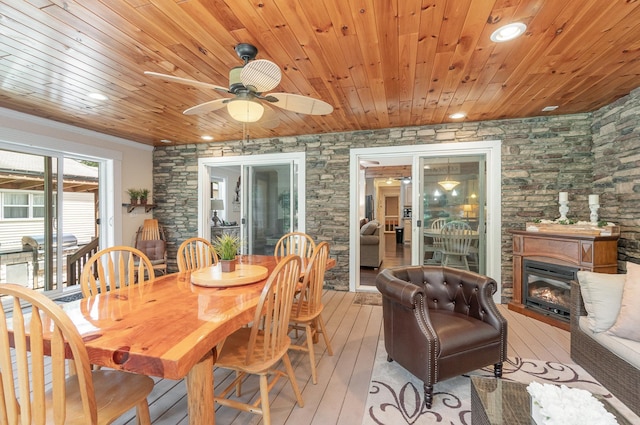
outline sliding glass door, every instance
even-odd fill
[[[371,190],[369,180],[383,179],[409,181],[401,185],[401,211],[403,224],[404,244],[398,244],[391,238],[386,238],[385,245],[394,244],[395,250],[391,249],[391,254],[397,256],[398,248],[411,247],[410,263],[414,265],[440,263],[442,253],[434,255],[433,235],[425,234],[437,218],[442,222],[459,221],[470,227],[473,239],[470,253],[466,256],[470,269],[487,275],[499,281],[501,270],[501,159],[501,141],[480,141],[472,142],[352,149],[350,155],[351,184],[350,189],[350,291],[375,291],[375,284],[371,284],[367,274],[362,282],[360,262],[360,221],[380,204],[379,194]],[[500,289],[495,297],[499,302]],[[381,269],[386,266],[383,258]],[[448,180],[456,184],[444,184]],[[404,251],[402,260],[406,261]]]
[[[246,240],[248,253],[257,254],[272,255],[276,243],[281,236],[298,228],[298,197],[296,187],[295,165],[291,162],[282,164],[258,165],[246,165],[245,174],[246,188],[244,202],[246,206]]]
[[[0,148],[0,282],[15,283],[51,294],[61,291],[71,283],[67,282],[67,257],[97,237],[97,226],[98,196],[100,163],[69,157],[63,154],[28,152]]]
[[[264,155],[218,158],[201,158],[199,171],[201,184],[200,221],[200,235],[211,238],[218,234],[238,232],[243,243],[243,253],[272,255],[276,243],[281,236],[291,231],[304,231],[304,166],[305,156],[303,153]],[[213,226],[211,219],[211,192],[209,188],[214,180],[221,193],[227,193],[214,204],[224,208],[217,211],[217,215],[222,216],[223,226]]]
[[[423,264],[443,264],[443,238],[438,235],[444,225],[451,222],[459,222],[469,229],[470,244],[464,259],[459,256],[451,256],[456,265],[482,274],[486,273],[486,216],[486,163],[484,155],[437,156],[421,157],[419,168],[422,172],[420,184],[420,193],[421,201],[414,210],[420,223],[423,237],[417,238],[417,251],[423,254]]]

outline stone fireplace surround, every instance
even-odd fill
[[[531,260],[540,263],[545,263],[567,268],[604,273],[617,273],[617,244],[619,235],[607,236],[584,235],[567,233],[561,234],[542,232],[535,232],[512,230],[513,256],[513,300],[508,304],[509,309],[513,310],[566,330],[569,330],[569,323],[557,319],[525,305],[525,296],[523,288],[524,261]]]

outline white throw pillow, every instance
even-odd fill
[[[594,332],[602,332],[608,330],[615,322],[619,314],[624,285],[625,285],[626,275],[622,274],[609,274],[584,271],[578,271],[577,276],[588,317],[589,328]]]
[[[624,286],[620,311],[614,325],[609,329],[609,333],[619,337],[628,339],[640,342],[640,310],[635,303],[640,295],[640,265],[633,263],[627,262],[627,269],[626,280]]]

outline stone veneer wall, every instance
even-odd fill
[[[640,263],[640,89],[636,89],[626,96],[594,113],[592,126],[594,162],[594,193],[600,193],[600,216],[621,226],[621,236],[618,247],[619,270],[626,270],[626,261]]]
[[[555,218],[559,217],[557,201],[558,192],[564,190],[570,193],[570,218],[588,219],[589,213],[587,203],[588,194],[597,192],[592,185],[594,164],[592,152],[591,113],[550,117],[446,124],[439,125],[276,138],[232,142],[158,147],[154,154],[154,202],[158,205],[153,214],[165,228],[169,242],[169,258],[175,259],[177,247],[183,240],[197,234],[197,162],[199,157],[245,155],[305,151],[307,156],[306,171],[307,205],[307,231],[319,240],[328,240],[331,245],[331,255],[337,259],[337,266],[327,274],[327,286],[343,290],[348,290],[349,246],[349,150],[355,148],[466,142],[497,139],[502,141],[502,276],[494,277],[503,281],[502,299],[507,301],[512,295],[511,229],[524,229],[525,222],[537,218]],[[603,200],[602,219],[615,221],[614,211],[605,206],[606,196]],[[175,262],[169,266],[175,270]]]

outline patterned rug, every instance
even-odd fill
[[[432,409],[426,409],[424,402],[423,383],[395,362],[387,362],[384,344],[382,340],[378,346],[362,425],[397,425],[406,424],[413,425],[432,424],[471,425],[470,379],[469,375],[476,375],[493,377],[493,366],[477,370],[468,375],[456,377],[435,384]],[[526,383],[534,381],[545,383],[564,384],[568,386],[585,389],[595,394],[600,394],[634,424],[640,423],[640,419],[607,391],[581,367],[574,364],[565,364],[517,358],[511,358],[503,366],[503,379]]]
[[[355,295],[353,303],[356,304],[382,306],[382,298],[380,293],[359,292]]]

